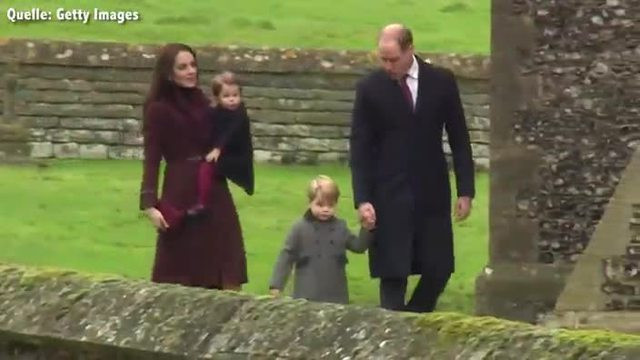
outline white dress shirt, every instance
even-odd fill
[[[412,97],[414,108],[416,103],[418,92],[418,77],[419,69],[417,60],[415,56],[413,58],[413,62],[407,73],[406,82],[410,90]]]

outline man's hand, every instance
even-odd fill
[[[471,211],[472,205],[472,198],[465,196],[458,198],[455,207],[454,211],[455,221],[462,221],[466,219],[469,215]]]
[[[358,213],[361,225],[368,230],[375,228],[376,218],[375,209],[371,203],[366,202],[359,205],[358,209]]]

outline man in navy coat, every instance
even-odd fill
[[[457,199],[454,211],[457,220],[463,220],[469,215],[474,194],[474,167],[468,131],[456,81],[451,71],[431,65],[415,55],[411,30],[402,25],[392,23],[381,30],[378,40],[378,55],[382,67],[363,78],[357,85],[351,125],[350,160],[355,206],[366,227],[375,228],[375,235],[369,251],[370,276],[380,279],[380,304],[385,309],[421,312],[431,312],[454,270],[454,260],[449,173],[442,143],[443,129],[446,130],[452,153],[456,181]],[[412,274],[422,275],[409,301],[405,304],[407,277]]]

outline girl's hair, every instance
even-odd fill
[[[179,43],[171,43],[164,46],[160,51],[157,58],[153,72],[151,84],[145,100],[144,107],[146,108],[150,102],[161,100],[174,100],[174,89],[175,85],[171,79],[173,75],[176,56],[177,56],[179,52],[184,51],[191,53],[196,60],[196,54],[194,50],[187,45]]]
[[[319,196],[323,200],[328,201],[334,204],[337,203],[340,193],[339,188],[335,181],[329,177],[325,175],[319,175],[310,181],[307,192],[307,195],[310,203],[314,200]]]
[[[238,86],[238,88],[241,92],[241,88],[238,83],[235,74],[229,71],[225,71],[217,75],[213,78],[211,90],[214,97],[218,97],[220,94],[224,85],[228,86],[233,85]]]

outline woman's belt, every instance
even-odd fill
[[[198,162],[203,160],[204,158],[203,156],[199,155],[196,155],[188,157],[181,159],[170,159],[165,161],[169,164],[172,163],[194,162]]]

